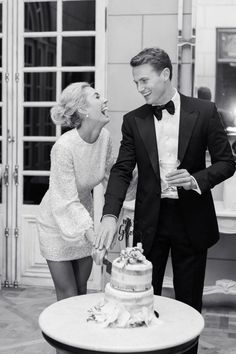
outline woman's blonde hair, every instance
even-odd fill
[[[82,117],[79,112],[79,108],[83,108],[85,104],[86,100],[86,96],[84,90],[86,87],[90,87],[90,84],[86,82],[77,82],[71,84],[65,88],[62,92],[59,97],[58,103],[50,109],[51,117],[52,121],[56,124],[72,128],[80,128],[82,121]]]

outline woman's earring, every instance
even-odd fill
[[[86,114],[86,118],[89,118],[89,114]]]

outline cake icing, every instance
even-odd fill
[[[153,289],[152,287],[148,290],[140,292],[127,292],[118,290],[112,287],[110,283],[107,283],[105,289],[105,301],[109,302],[110,301],[117,302],[123,305],[126,309],[128,311],[131,313],[135,313],[139,312],[141,307],[146,307],[149,311],[153,312],[154,311],[153,294]]]
[[[131,292],[136,292],[143,291],[147,290],[151,288],[152,274],[152,266],[151,262],[147,261],[146,259],[139,263],[129,264],[131,263],[125,263],[118,258],[112,264],[112,269],[111,278],[110,282],[112,287],[121,290]]]

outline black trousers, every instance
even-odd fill
[[[200,312],[202,307],[202,298],[206,265],[207,251],[200,252],[195,250],[192,246],[189,237],[186,233],[182,218],[178,199],[169,199],[165,198],[161,200],[158,229],[152,249],[150,253],[147,257],[153,264],[153,283],[154,293],[157,295],[161,295],[163,280],[169,253],[170,251],[173,271],[173,282],[176,300],[181,301],[193,307]],[[197,353],[197,346],[186,353],[193,354]]]

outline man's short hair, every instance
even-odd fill
[[[172,78],[172,64],[168,54],[163,50],[157,47],[153,47],[149,48],[144,49],[131,59],[130,64],[132,67],[136,67],[145,64],[150,64],[157,72],[161,72],[163,69],[168,68],[170,72],[170,81]]]

